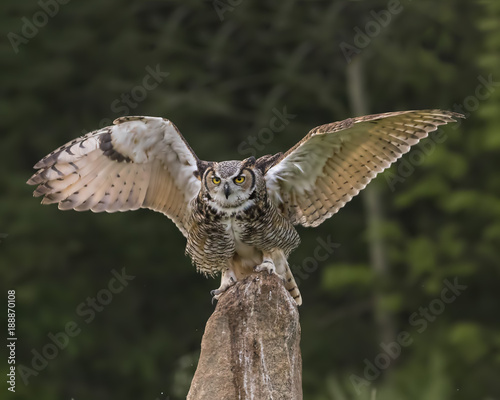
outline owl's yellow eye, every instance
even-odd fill
[[[245,180],[245,176],[241,175],[237,177],[234,180],[235,183],[240,184],[244,182]]]
[[[220,178],[214,176],[212,179],[213,183],[217,185],[220,184],[221,180]]]

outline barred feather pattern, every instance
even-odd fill
[[[231,268],[236,255],[236,240],[240,240],[244,244],[252,247],[261,252],[266,252],[278,249],[283,251],[286,257],[299,245],[300,239],[294,227],[277,209],[274,203],[268,198],[264,188],[257,196],[255,204],[241,211],[234,213],[229,212],[225,213],[214,209],[209,206],[206,198],[207,194],[201,193],[193,203],[193,213],[189,223],[189,233],[186,250],[199,271],[209,275],[217,274],[227,268]],[[236,232],[237,238],[235,234],[230,232]]]
[[[77,211],[111,212],[134,210],[142,207],[161,212],[171,218],[185,236],[187,236],[186,226],[187,206],[199,191],[200,185],[199,180],[193,175],[197,170],[198,159],[175,126],[167,119],[151,117],[123,117],[114,121],[115,125],[91,132],[60,147],[45,157],[34,166],[38,170],[26,183],[39,186],[34,190],[34,197],[43,196],[42,204],[57,203],[60,210],[73,209]]]
[[[298,143],[284,154],[221,163],[201,161],[195,154],[172,122],[163,118],[149,117],[123,117],[114,121],[114,125],[89,133],[62,146],[45,157],[35,165],[37,172],[28,180],[28,184],[37,185],[34,195],[43,197],[42,204],[57,203],[61,210],[73,209],[78,211],[111,212],[147,208],[164,213],[174,222],[187,239],[186,251],[200,272],[211,276],[224,270],[222,288],[227,287],[224,276],[238,279],[253,272],[252,267],[274,263],[277,272],[285,281],[285,286],[299,305],[303,301],[287,262],[290,253],[301,242],[293,225],[316,226],[334,214],[362,190],[370,181],[438,127],[464,117],[460,114],[438,110],[423,110],[378,114],[344,120],[314,128]],[[221,185],[208,190],[208,171],[220,173],[216,178]],[[235,180],[244,170],[248,177],[242,181],[252,186],[236,186]]]
[[[440,126],[464,117],[460,114],[439,110],[423,110],[386,113],[354,118],[317,127],[313,129],[298,143],[280,158],[268,171],[265,176],[269,193],[282,212],[294,225],[317,226],[334,214],[355,196],[377,175],[410,150],[410,148]]]

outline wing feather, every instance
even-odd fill
[[[292,223],[307,226],[316,226],[335,213],[361,191],[376,175],[384,170],[440,125],[455,122],[457,118],[464,118],[461,114],[439,110],[421,110],[377,114],[341,121],[313,128],[304,139],[275,161],[267,170],[265,177],[270,195],[273,200]]]
[[[113,168],[113,164],[103,162],[100,168],[98,168],[87,175],[86,178],[81,179],[81,181],[77,183],[79,187],[75,187],[73,190],[71,189],[67,192],[73,192],[67,199],[69,204],[64,208],[67,209],[69,207],[78,211],[86,211],[88,210],[99,201],[100,191],[106,190],[104,184]],[[76,189],[76,191],[72,191]]]
[[[117,174],[119,174],[123,167],[120,163],[116,163],[114,167],[110,172],[107,182],[102,186],[106,186],[106,190],[100,204],[96,204],[91,210],[95,212],[100,212],[105,211],[109,213],[119,212],[121,205],[119,202],[119,185],[114,180]]]
[[[183,234],[187,236],[186,225],[191,201],[200,190],[200,182],[195,176],[199,160],[175,126],[168,119],[152,117],[123,117],[116,120],[113,125],[90,133],[74,140],[58,148],[38,162],[34,167],[39,170],[26,183],[39,186],[34,191],[34,196],[43,196],[42,204],[58,203],[60,209],[74,209],[78,211],[109,212],[135,210],[139,208],[149,208],[163,213],[173,220]]]
[[[52,189],[48,194],[47,192],[42,200],[42,204],[60,203],[58,208],[63,209],[68,209],[63,207],[61,201],[66,200],[64,203],[67,207],[75,200],[74,196],[71,202],[67,198],[74,194],[78,195],[79,191],[91,182],[102,168],[103,166],[103,161],[94,160],[92,156],[89,160],[88,164],[84,164],[81,169],[77,171],[78,179],[71,183],[67,186],[63,186]],[[33,195],[38,196],[37,189]],[[64,183],[66,180],[65,178],[60,182]],[[50,181],[47,186],[51,186]]]
[[[58,208],[61,210],[67,210],[74,209],[78,211],[85,211],[85,205],[92,202],[96,185],[92,185],[92,183],[95,179],[95,174],[93,177],[89,176],[88,179],[83,179],[76,184],[79,186],[72,185],[64,191],[56,198],[51,200],[51,202],[58,202]],[[45,204],[44,199],[41,203]]]

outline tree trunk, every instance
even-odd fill
[[[387,259],[387,251],[382,228],[384,219],[383,203],[377,180],[369,184],[363,191],[361,195],[364,203],[367,217],[367,225],[368,241],[371,267],[373,268],[376,279],[374,289],[374,307],[375,317],[379,330],[379,336],[382,341],[386,343],[392,342],[395,338],[395,325],[391,312],[387,310],[383,307],[382,300],[383,292],[381,288],[381,284],[386,278],[389,272],[389,263]],[[363,59],[360,55],[352,60],[347,69],[347,90],[352,109],[355,115],[369,115],[368,96],[365,85],[363,69]]]
[[[216,308],[207,323],[201,345],[201,356],[186,400],[226,400],[247,399],[302,400],[300,336],[299,314],[295,302],[278,276],[260,272],[237,283],[226,291],[220,298]]]

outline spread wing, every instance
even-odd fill
[[[64,210],[73,209],[78,211],[91,210],[95,212],[111,212],[133,210],[143,207],[162,212],[172,220],[186,237],[186,218],[190,202],[200,190],[200,182],[194,174],[198,171],[197,164],[199,160],[173,123],[166,119],[154,117],[122,117],[114,121],[114,125],[89,133],[62,146],[45,157],[34,166],[38,170],[26,183],[38,186],[34,192],[34,196],[43,196],[42,204],[58,203],[58,208]]]
[[[436,130],[439,125],[455,122],[455,118],[464,118],[461,114],[438,110],[423,110],[386,113],[354,118],[317,127],[311,130],[302,140],[279,159],[267,171],[265,177],[270,195],[285,215],[295,224],[306,226],[316,226],[334,214],[355,196],[379,173],[387,168],[429,133]]]

